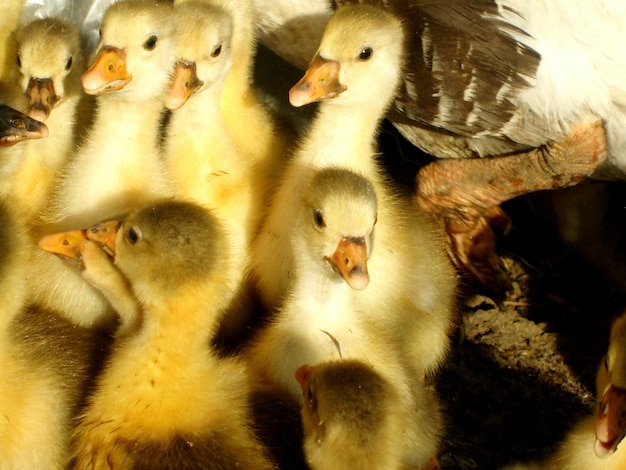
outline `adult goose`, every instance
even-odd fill
[[[220,316],[227,305],[237,267],[230,255],[229,241],[221,223],[211,212],[197,205],[186,202],[165,201],[155,203],[133,211],[122,219],[102,224],[77,236],[85,235],[84,242],[75,245],[77,255],[84,263],[109,264],[100,270],[117,269],[123,286],[108,292],[109,296],[121,291],[134,297],[138,319],[116,334],[113,349],[77,427],[74,448],[76,468],[97,468],[108,465],[118,468],[274,468],[252,430],[248,407],[248,380],[244,364],[236,358],[221,358],[209,345]],[[113,261],[104,253],[83,255],[81,250],[88,246],[112,255]],[[59,251],[67,256],[67,245],[60,241]]]

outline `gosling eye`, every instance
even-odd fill
[[[315,397],[313,384],[312,383],[307,387],[306,396],[307,400],[311,402],[313,402]]]
[[[220,43],[219,45],[215,47],[211,53],[211,57],[217,57],[221,54],[222,50],[222,46]]]
[[[65,69],[67,71],[69,71],[71,68],[73,64],[73,58],[70,56],[66,64]]]
[[[158,37],[155,35],[150,35],[144,42],[142,46],[146,51],[151,51],[155,49],[158,41]]]
[[[126,238],[129,244],[134,245],[138,242],[140,238],[140,234],[139,233],[135,228],[132,227],[127,230],[126,234]]]
[[[317,228],[322,229],[326,228],[326,224],[322,211],[318,209],[317,208],[314,212],[314,222]]]
[[[16,63],[17,67],[19,68],[23,67],[22,66],[21,58],[19,54],[17,54]]]
[[[366,61],[370,59],[373,54],[373,49],[370,47],[364,47],[359,54],[358,59],[362,61]]]

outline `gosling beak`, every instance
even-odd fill
[[[596,440],[594,449],[596,454],[599,458],[605,458],[612,454],[626,435],[626,390],[610,384],[604,394],[600,402],[598,411],[595,422],[595,426]]]
[[[196,70],[196,64],[192,62],[179,61],[176,66],[172,84],[165,99],[165,106],[171,110],[175,110],[181,107],[193,93],[203,86],[204,82],[198,78]]]
[[[122,223],[118,220],[112,220],[97,224],[86,230],[86,238],[97,243],[108,254],[113,257],[115,254],[115,244],[117,233]]]
[[[75,230],[71,231],[58,233],[45,236],[41,238],[38,244],[39,248],[56,255],[82,271],[85,267],[82,258],[83,251],[87,238],[84,230]]]
[[[295,377],[301,387],[304,394],[306,394],[308,389],[311,378],[312,367],[308,365],[302,365],[297,369],[295,373]]]
[[[30,105],[29,117],[42,122],[48,118],[53,107],[57,104],[60,99],[60,97],[56,95],[54,85],[52,79],[41,79],[31,77],[26,92],[26,94],[29,99],[29,107]]]
[[[132,79],[132,75],[127,72],[126,67],[126,51],[115,47],[105,46],[100,50],[89,69],[83,73],[81,79],[83,88],[86,93],[92,95],[96,95],[111,91],[122,90]]]
[[[334,98],[343,92],[348,88],[339,82],[340,62],[328,60],[316,55],[305,74],[289,91],[289,100],[292,106],[299,107],[314,102]]]
[[[351,237],[345,237],[340,240],[334,253],[331,257],[327,259],[330,263],[334,271],[341,275],[348,285],[356,290],[362,290],[366,288],[369,282],[369,276],[367,268],[367,247],[364,237],[355,238]]]
[[[6,105],[0,104],[0,147],[10,146],[26,140],[44,138],[48,136],[48,129],[46,125],[41,122],[30,117]]]

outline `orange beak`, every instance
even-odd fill
[[[331,61],[316,55],[302,79],[289,90],[289,100],[292,106],[299,107],[314,102],[334,98],[346,90],[347,88],[339,82],[340,63],[336,61]]]
[[[26,92],[26,94],[29,99],[29,105],[30,107],[29,116],[34,119],[43,122],[48,118],[52,109],[60,99],[55,92],[54,85],[51,79],[40,79],[31,77]]]
[[[82,75],[81,79],[84,91],[88,94],[93,95],[97,95],[107,92],[121,90],[132,80],[132,75],[127,72],[126,67],[126,50],[105,46],[99,52],[89,69]]]
[[[105,222],[97,224],[86,230],[86,238],[97,243],[105,252],[111,256],[115,256],[115,244],[117,232],[121,226],[121,221],[117,220],[113,220]]]
[[[204,82],[198,78],[196,70],[196,63],[180,61],[176,65],[173,82],[165,99],[165,106],[171,110],[175,110],[181,107],[193,93],[203,86]]]
[[[303,365],[298,368],[295,373],[295,377],[302,389],[304,394],[306,393],[311,379],[312,367],[308,365]]]
[[[348,285],[356,290],[362,290],[366,288],[369,282],[369,276],[367,268],[367,247],[364,237],[357,238],[345,237],[340,240],[332,257],[328,259],[334,271],[341,275]]]
[[[76,230],[72,231],[64,232],[44,236],[38,243],[39,248],[43,250],[59,256],[66,261],[82,270],[85,269],[82,257],[83,250],[87,239],[84,230]]]
[[[598,413],[596,417],[595,424],[596,441],[594,449],[596,454],[600,458],[605,458],[612,454],[626,435],[626,390],[610,384],[604,394],[599,404]]]

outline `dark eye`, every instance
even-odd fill
[[[74,58],[70,57],[67,62],[65,68],[66,71],[69,71],[71,68],[73,63],[73,59]]]
[[[158,39],[156,35],[151,35],[144,41],[143,46],[142,46],[145,50],[150,51],[154,50],[158,41]]]
[[[21,68],[22,64],[20,55],[18,54],[16,59],[16,63],[19,68]]]
[[[373,52],[372,48],[368,47],[367,47],[363,49],[362,49],[359,55],[359,60],[366,61],[370,59],[373,53]]]
[[[133,228],[131,227],[126,233],[126,238],[131,245],[135,245],[138,241],[140,237],[139,233]]]
[[[213,57],[217,57],[221,54],[222,50],[222,46],[221,44],[217,46],[216,46],[211,53],[212,58]]]
[[[326,227],[326,223],[323,216],[322,211],[318,209],[317,208],[314,212],[314,222],[317,227],[321,229],[325,228]]]

